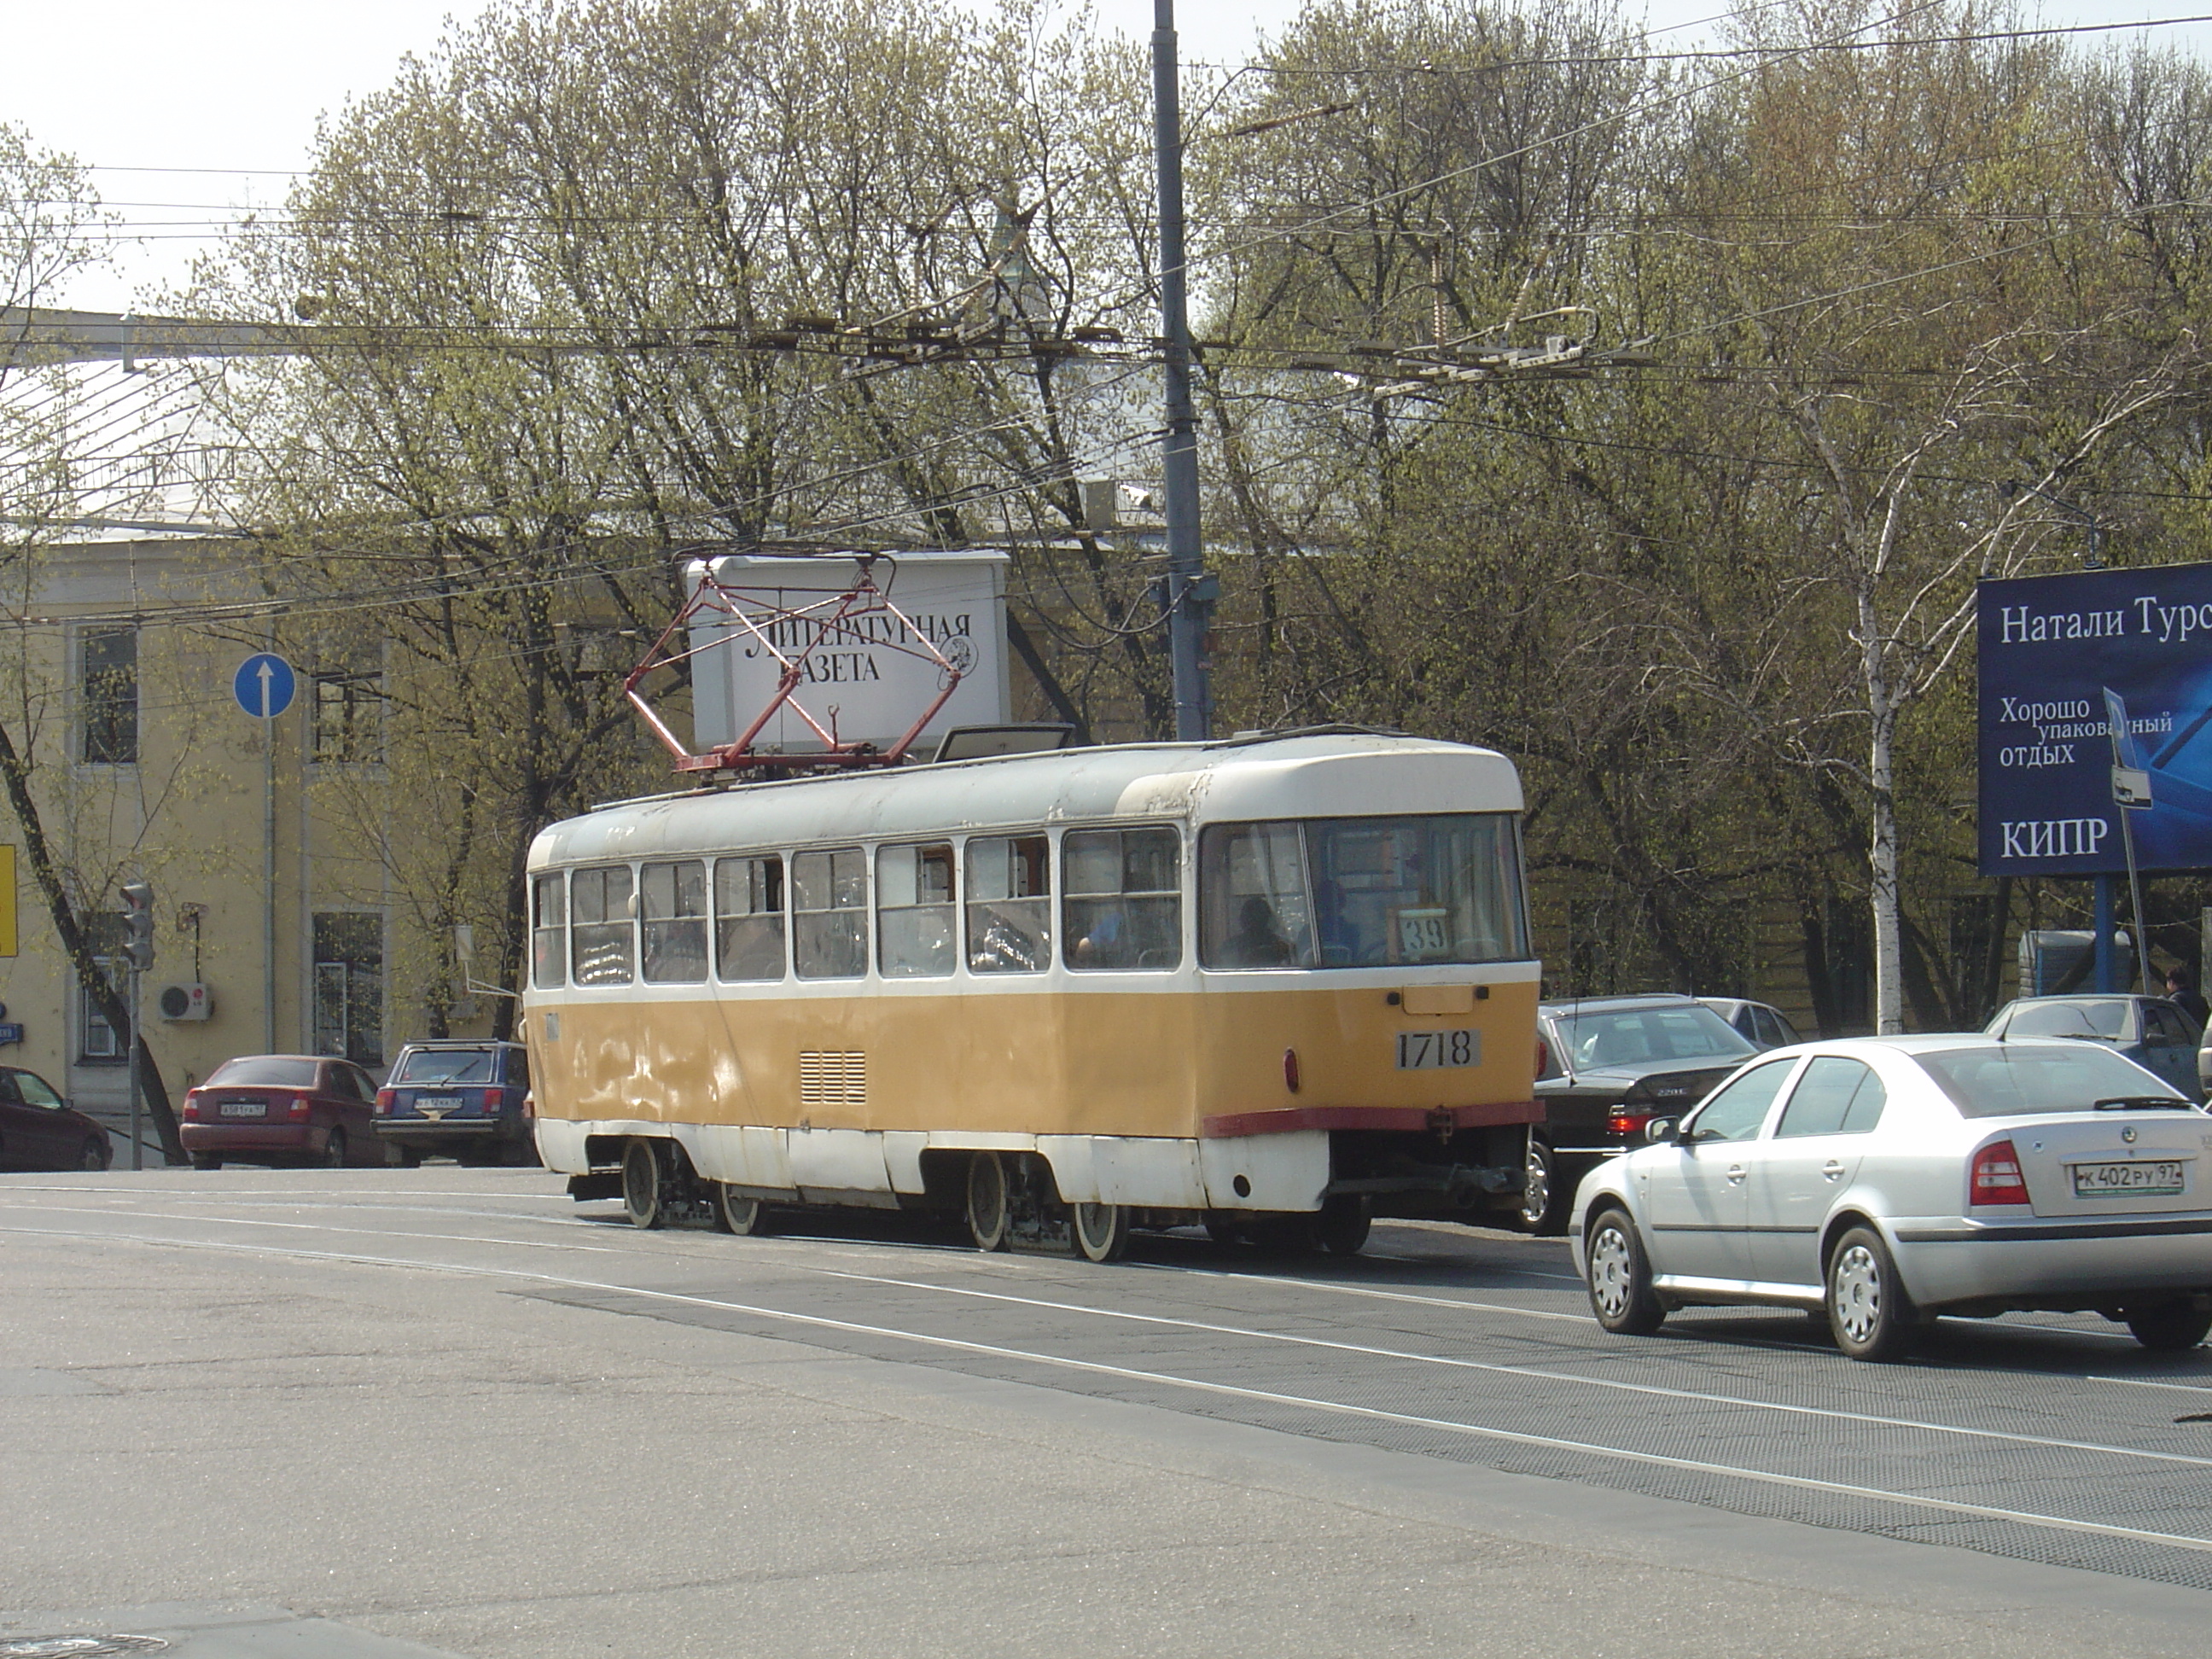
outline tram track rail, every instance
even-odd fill
[[[892,1241],[805,1237],[740,1241],[678,1232],[547,1237],[580,1224],[533,1198],[513,1210],[474,1210],[481,1232],[392,1227],[379,1221],[461,1212],[410,1194],[321,1194],[295,1211],[338,1212],[321,1219],[235,1214],[289,1196],[264,1190],[242,1201],[135,1192],[122,1204],[89,1188],[0,1193],[0,1231],[476,1277],[515,1292],[589,1309],[673,1320],[900,1363],[926,1364],[1269,1427],[1896,1537],[1930,1538],[2002,1554],[2212,1589],[2212,1435],[2094,1401],[2212,1394],[2212,1364],[2164,1376],[2116,1376],[2100,1352],[2097,1370],[1929,1361],[1892,1369],[1852,1366],[1829,1350],[1762,1337],[1759,1320],[1715,1319],[1723,1338],[1630,1342],[1604,1336],[1583,1312],[1498,1300],[1498,1292],[1565,1303],[1569,1291],[1497,1284],[1511,1268],[1468,1270],[1488,1297],[1153,1261],[1103,1271],[1043,1257],[991,1257]],[[2132,1425],[2105,1439],[1996,1420],[2022,1410],[2050,1422],[2072,1416]],[[2065,1347],[2100,1333],[2074,1326],[2016,1324],[2007,1340]],[[703,1272],[724,1282],[735,1269],[743,1289],[709,1294],[696,1282]],[[550,1271],[561,1254],[594,1261],[590,1272]],[[1972,1409],[1914,1416],[1912,1408],[1948,1399]],[[388,1252],[338,1244],[364,1236],[391,1240]],[[1441,1272],[1426,1257],[1406,1271],[1427,1279]],[[900,1271],[864,1271],[898,1250]],[[302,1234],[327,1235],[337,1248],[309,1249]]]

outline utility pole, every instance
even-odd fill
[[[127,883],[119,890],[125,906],[125,951],[130,965],[129,1017],[129,1076],[131,1167],[135,1171],[143,1168],[142,1128],[142,976],[154,963],[154,891],[149,884],[142,880]]]
[[[1210,736],[1212,707],[1205,643],[1214,588],[1205,574],[1200,531],[1196,417],[1191,394],[1182,185],[1182,141],[1180,121],[1178,52],[1173,0],[1155,0],[1156,24],[1152,43],[1155,97],[1160,270],[1167,428],[1164,447],[1164,501],[1169,564],[1166,598],[1177,740],[1202,741]]]

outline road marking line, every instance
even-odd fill
[[[1751,1481],[2055,1529],[2165,1545],[2212,1554],[2212,1540],[1867,1486],[1567,1439],[1176,1376],[709,1297],[520,1270],[261,1245],[0,1225],[0,1231],[395,1267],[489,1279],[514,1279],[726,1310],[773,1320],[1237,1398],[1678,1470],[1735,1477]]]
[[[2212,1387],[2166,1382],[2149,1380],[2099,1376],[2088,1376],[2084,1380],[2122,1384],[2129,1386],[2212,1395]]]
[[[2065,1449],[2212,1468],[2212,1458],[1975,1428],[1830,1408],[1801,1406],[1544,1370],[1534,1367],[1424,1353],[1119,1310],[1105,1309],[970,1288],[828,1269],[811,1269],[824,1276],[1187,1329],[1500,1375],[1580,1384],[1589,1387],[1883,1426],[1891,1426],[2052,1449]]]
[[[1461,1298],[1390,1291],[1323,1280],[1276,1277],[1218,1269],[1187,1268],[1166,1264],[1141,1262],[1123,1264],[1139,1272],[1159,1272],[1189,1277],[1216,1278],[1269,1285],[1331,1291],[1354,1296],[1427,1305],[1513,1314],[1528,1317],[1593,1325],[1597,1322],[1592,1316],[1469,1301]]]
[[[210,1217],[155,1211],[119,1212],[87,1207],[43,1204],[14,1208],[29,1208],[49,1213],[93,1215],[127,1220],[143,1219],[179,1220],[209,1225],[259,1227],[318,1232],[345,1232],[375,1237],[398,1237],[447,1242],[462,1242],[526,1249],[586,1251],[595,1253],[633,1255],[637,1253],[614,1247],[562,1243],[557,1242],[445,1234],[231,1217]]]

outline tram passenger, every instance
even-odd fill
[[[1224,966],[1249,968],[1290,965],[1295,958],[1295,950],[1280,928],[1272,907],[1264,896],[1254,894],[1244,900],[1240,908],[1237,928],[1224,946]]]

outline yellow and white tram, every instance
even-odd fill
[[[532,959],[525,1007],[542,1156],[581,1195],[620,1194],[641,1225],[703,1205],[732,1231],[753,1231],[768,1205],[917,1206],[963,1213],[978,1245],[1064,1243],[1097,1261],[1120,1255],[1131,1227],[1194,1223],[1357,1250],[1372,1214],[1465,1216],[1516,1204],[1532,1102],[1539,969],[1529,951],[1515,768],[1498,753],[1446,743],[1339,732],[1207,743],[1104,746],[717,787],[611,805],[547,828],[529,854]]]

